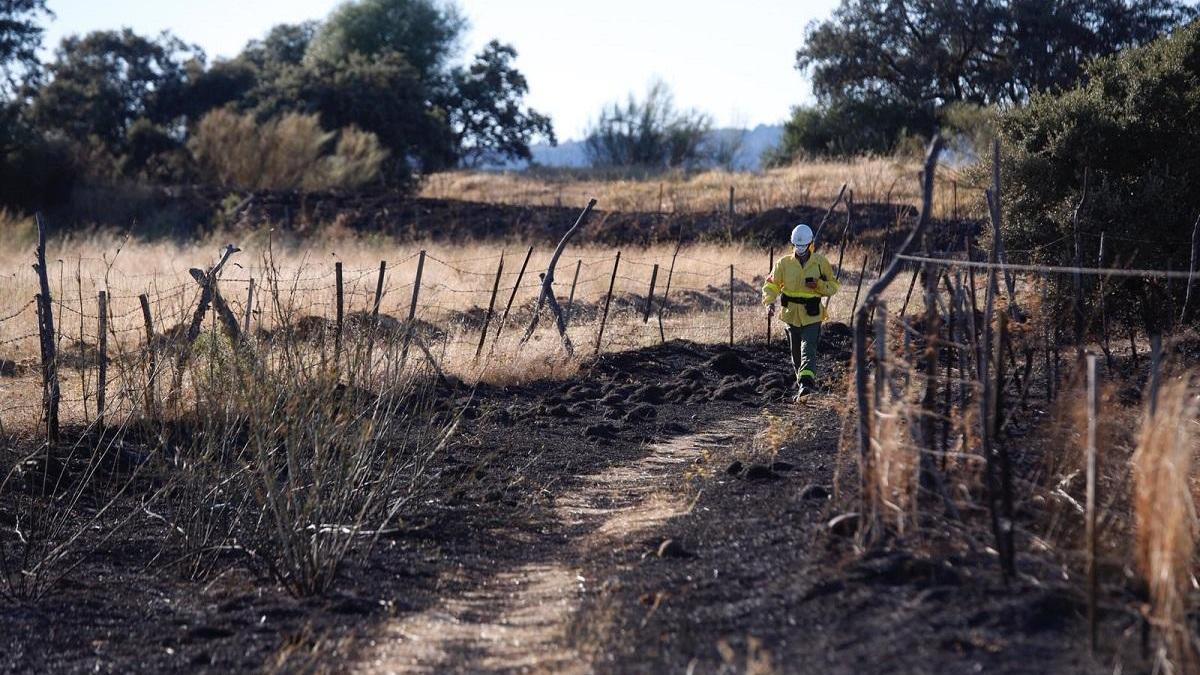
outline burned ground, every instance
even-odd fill
[[[0,604],[4,670],[118,671],[299,669],[470,670],[487,659],[486,640],[443,640],[441,662],[424,663],[402,627],[444,615],[447,598],[462,598],[451,620],[481,634],[513,620],[469,599],[494,597],[479,590],[506,573],[561,564],[581,581],[567,589],[575,605],[564,621],[561,661],[539,660],[534,647],[520,669],[557,670],[565,663],[588,663],[598,672],[750,670],[767,662],[786,672],[1008,672],[1097,670],[1101,662],[1088,660],[1082,595],[1069,567],[1026,541],[1017,579],[1003,582],[988,543],[983,509],[967,512],[958,524],[928,510],[920,537],[887,539],[864,551],[856,547],[853,516],[828,524],[854,507],[854,460],[836,452],[842,429],[840,384],[798,409],[786,401],[792,385],[782,344],[723,347],[674,342],[658,347],[600,357],[572,380],[505,387],[442,386],[433,411],[442,420],[463,416],[456,440],[436,459],[434,494],[438,495],[381,536],[373,550],[342,567],[335,592],[320,599],[293,599],[233,552],[219,552],[212,575],[193,582],[167,558],[165,528],[150,505],[136,505],[156,481],[148,474],[121,512],[132,520],[95,549],[40,602]],[[685,496],[688,508],[623,533],[620,518],[635,517],[654,495]],[[1128,634],[1138,623],[1123,609],[1135,600],[1119,588],[1111,592],[1101,622],[1104,635]],[[833,384],[842,381],[849,354],[849,331],[833,324],[822,340]],[[624,483],[607,492],[586,491],[594,477],[637,464],[649,466],[636,500]],[[675,464],[656,462],[655,447],[708,431],[706,443],[679,446]],[[781,446],[760,440],[762,429],[781,420],[799,425]],[[505,606],[539,615],[538,596],[513,591]],[[1028,456],[1019,473],[1032,476],[1039,462]],[[83,502],[76,517],[87,518],[94,506]],[[564,521],[564,503],[579,516]],[[6,517],[13,504],[0,503],[0,517]],[[139,464],[116,461],[114,472]],[[1012,433],[1029,433],[1032,420]]]

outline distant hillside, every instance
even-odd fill
[[[744,171],[755,171],[761,168],[761,158],[766,151],[778,146],[782,139],[783,129],[781,125],[760,125],[751,130],[726,128],[713,130],[710,134],[710,142],[731,142],[739,135],[743,135],[742,146],[735,159],[734,169]],[[588,165],[585,149],[583,141],[565,141],[554,147],[544,144],[532,145],[533,164],[549,167],[580,168]],[[527,164],[522,161],[489,167],[496,169],[519,169],[526,168]]]

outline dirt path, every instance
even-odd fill
[[[591,671],[590,664],[570,647],[567,633],[583,596],[599,579],[583,577],[580,561],[591,551],[635,543],[670,519],[689,512],[688,495],[667,489],[669,475],[678,475],[705,448],[727,447],[756,425],[753,415],[724,421],[704,432],[681,436],[650,445],[643,459],[579,478],[577,487],[556,498],[557,527],[540,535],[547,541],[557,541],[542,558],[484,576],[471,590],[445,600],[424,611],[385,624],[358,668],[367,672],[423,673],[452,671],[581,673]]]

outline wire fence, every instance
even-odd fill
[[[566,354],[552,314],[545,307],[527,342],[524,338],[535,318],[544,271],[530,249],[456,258],[439,252],[409,251],[371,266],[352,267],[328,262],[277,267],[270,263],[239,263],[223,271],[215,289],[245,335],[246,342],[266,351],[277,336],[319,342],[339,341],[368,327],[381,345],[418,336],[442,370],[469,377],[497,363],[525,359],[553,360]],[[107,410],[137,410],[145,396],[148,362],[157,351],[160,384],[180,376],[174,358],[186,345],[189,330],[208,340],[223,330],[220,317],[210,309],[196,322],[204,288],[204,273],[194,269],[197,280],[174,266],[158,273],[114,265],[107,259],[75,257],[73,271],[63,262],[49,270],[56,364],[63,380],[62,418],[86,421],[95,416],[101,363],[121,363],[104,385]],[[750,270],[745,255],[733,261],[673,253],[623,255],[614,249],[611,254],[561,259],[551,288],[565,316],[566,336],[579,356],[619,351],[677,339],[710,343],[762,338],[766,329],[759,290],[771,263],[766,252],[756,255],[762,262]],[[36,415],[43,405],[36,273],[18,270],[0,278],[0,367],[7,377],[0,381],[0,425],[26,414]],[[105,316],[100,316],[100,293],[105,294]],[[102,268],[86,274],[84,265]]]

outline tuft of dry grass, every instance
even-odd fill
[[[1197,447],[1196,419],[1200,406],[1188,381],[1181,379],[1166,384],[1160,393],[1156,412],[1145,420],[1139,445],[1133,459],[1136,563],[1147,588],[1150,601],[1150,621],[1159,636],[1156,659],[1163,672],[1192,672],[1199,665],[1188,619],[1188,596],[1193,582],[1192,571],[1198,534],[1192,464]]]

